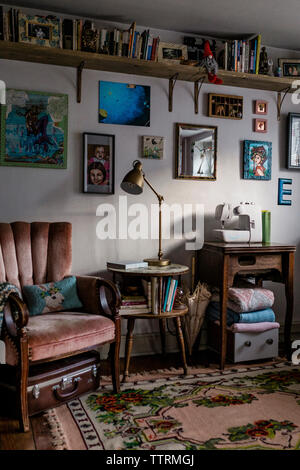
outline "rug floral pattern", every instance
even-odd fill
[[[174,377],[168,380],[142,381],[123,385],[120,394],[112,394],[110,389],[88,394],[69,403],[69,408],[88,449],[123,450],[189,450],[212,449],[274,449],[283,450],[300,449],[300,370],[290,366],[277,364],[269,366],[219,372]]]

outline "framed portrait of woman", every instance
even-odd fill
[[[114,194],[114,181],[115,139],[115,135],[107,134],[83,133],[83,193],[106,194]]]

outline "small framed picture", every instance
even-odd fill
[[[259,118],[254,120],[254,130],[255,132],[266,133],[267,131],[267,120],[265,119],[261,119]]]
[[[272,143],[270,142],[244,140],[244,179],[271,180],[272,153]]]
[[[165,137],[151,136],[143,136],[142,139],[142,157],[144,158],[155,159],[161,159],[163,158],[164,146]]]
[[[255,103],[255,114],[266,115],[268,112],[268,102],[260,100],[256,100]]]
[[[300,113],[288,113],[288,133],[287,166],[288,169],[300,169]]]
[[[278,62],[279,67],[281,67],[282,71],[282,75],[288,77],[300,76],[300,59],[279,59]]]
[[[158,52],[158,61],[168,61],[171,63],[180,63],[181,60],[187,60],[188,58],[187,47],[186,45],[170,43],[161,42],[159,43]]]
[[[19,36],[19,42],[29,43],[41,46],[52,47],[60,48],[60,37],[61,33],[60,28],[60,21],[58,17],[50,16],[28,15],[22,12],[19,12],[18,20]]]
[[[114,194],[114,164],[115,142],[115,135],[104,134],[84,133],[83,138],[83,193],[108,194]]]

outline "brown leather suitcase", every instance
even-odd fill
[[[100,357],[98,352],[94,351],[90,351],[73,357],[62,359],[46,364],[42,364],[31,366],[29,372],[27,392],[29,415],[32,415],[50,408],[58,406],[84,393],[98,388],[100,379]]]

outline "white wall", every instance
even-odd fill
[[[157,240],[115,240],[99,241],[96,236],[96,225],[99,219],[96,215],[97,206],[104,202],[118,205],[118,196],[125,193],[119,188],[123,176],[130,169],[132,161],[140,157],[142,135],[157,135],[166,137],[165,154],[162,161],[143,160],[144,168],[150,181],[164,196],[166,203],[201,203],[205,205],[205,237],[210,238],[211,228],[216,226],[213,218],[216,205],[225,201],[236,203],[249,199],[272,213],[272,241],[300,245],[300,220],[298,216],[300,197],[300,172],[285,170],[286,148],[286,117],[288,112],[300,112],[300,106],[291,104],[291,95],[288,95],[283,105],[281,122],[277,122],[276,93],[237,88],[203,85],[200,98],[199,115],[194,114],[193,83],[177,81],[174,91],[173,113],[168,113],[168,80],[88,70],[83,70],[82,104],[76,103],[76,70],[70,68],[5,60],[0,60],[0,79],[4,80],[9,88],[40,91],[67,93],[69,100],[68,168],[64,170],[12,167],[0,167],[0,195],[1,199],[0,220],[8,222],[19,220],[70,221],[73,225],[73,273],[99,273],[105,270],[107,260],[127,258],[140,259],[157,255]],[[217,182],[174,180],[175,122],[218,125]],[[151,128],[98,124],[98,80],[108,80],[147,85],[151,86]],[[82,193],[82,132],[108,133],[116,135],[116,150],[115,195],[97,196]],[[272,181],[249,181],[242,179],[242,142],[246,139],[271,141],[273,147]],[[215,92],[242,95],[244,99],[244,116],[241,121],[207,118],[207,92]],[[268,122],[268,134],[253,133],[253,102],[256,98],[269,101]],[[164,252],[174,261],[190,265],[192,252],[185,252],[183,242],[167,239],[163,244]],[[277,206],[278,177],[293,178],[292,206]],[[155,195],[146,188],[142,196],[128,196],[128,203],[144,202],[149,205],[156,202]],[[284,319],[284,287],[279,285],[276,289],[276,310],[280,319]],[[300,321],[299,307],[300,291],[295,289],[295,321]],[[300,251],[296,254],[295,283],[297,287],[300,277]],[[151,333],[152,326],[141,327]],[[153,342],[154,349],[160,346]]]

